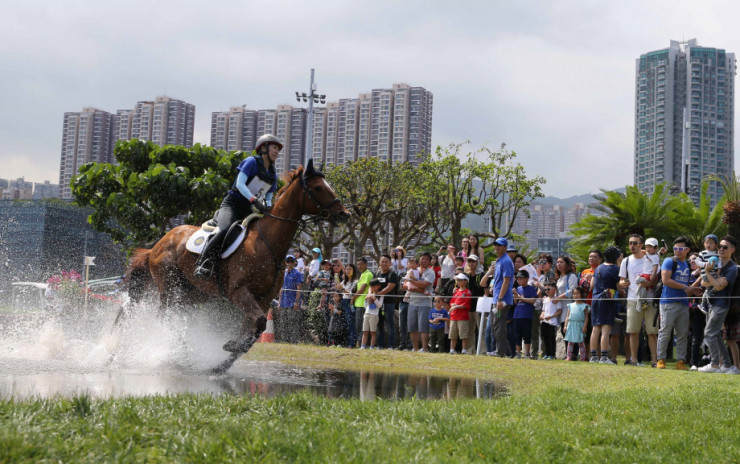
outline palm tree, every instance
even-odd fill
[[[724,197],[711,209],[711,197],[707,194],[709,185],[708,180],[702,183],[698,208],[693,202],[689,201],[682,203],[673,213],[675,222],[678,228],[677,230],[680,234],[689,238],[695,246],[699,247],[705,237],[709,234],[713,234],[721,237],[727,233],[727,225],[723,223],[723,211]]]
[[[634,186],[627,186],[625,193],[602,190],[603,194],[594,196],[598,203],[590,206],[604,215],[587,215],[570,227],[574,237],[569,244],[569,252],[577,258],[585,257],[591,249],[603,249],[614,244],[625,251],[630,234],[639,234],[644,237],[651,236],[661,239],[668,239],[676,235],[675,211],[686,209],[683,204],[691,201],[684,195],[672,196],[666,183],[657,185],[652,194],[643,194]]]
[[[722,208],[724,213],[722,220],[728,227],[728,233],[734,237],[740,237],[740,179],[733,170],[732,175],[727,175],[711,174],[705,177],[705,181],[716,181],[722,186],[724,193]]]

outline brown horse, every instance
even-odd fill
[[[134,252],[128,272],[130,298],[135,302],[140,300],[148,286],[153,283],[158,291],[161,305],[165,307],[203,300],[205,296],[223,296],[243,311],[245,315],[239,338],[224,345],[224,349],[232,353],[229,359],[216,368],[214,372],[222,372],[229,368],[240,355],[247,352],[265,329],[269,304],[278,294],[283,282],[284,260],[304,215],[316,216],[337,223],[346,222],[351,215],[339,200],[321,172],[314,169],[312,159],[304,171],[301,166],[286,176],[286,184],[278,193],[274,207],[251,227],[239,249],[221,263],[220,277],[207,280],[192,276],[199,256],[186,250],[185,246],[188,239],[199,228],[194,226],[180,226],[171,230],[151,249],[139,249]]]

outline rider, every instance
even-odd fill
[[[213,216],[220,230],[208,241],[196,264],[195,276],[210,278],[212,274],[221,249],[222,242],[232,223],[242,220],[252,213],[253,208],[263,213],[267,211],[272,205],[272,197],[277,188],[277,177],[274,165],[284,145],[272,134],[264,134],[257,141],[255,149],[256,154],[245,159],[238,166],[238,176],[234,184],[222,202],[221,207]]]

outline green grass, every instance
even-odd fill
[[[495,400],[424,401],[420,400],[390,401],[329,400],[302,393],[279,397],[185,395],[95,400],[84,395],[73,398],[29,401],[0,401],[0,462],[456,462],[738,462],[740,458],[740,379],[734,376],[574,363],[493,359],[483,357],[359,351],[273,344],[257,346],[248,357],[314,367],[351,367],[357,369],[419,371],[482,377],[506,384],[511,395]]]

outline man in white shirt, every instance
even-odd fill
[[[652,358],[652,364],[655,368],[657,361],[657,336],[659,329],[656,319],[657,308],[652,304],[654,282],[646,281],[640,284],[637,283],[637,278],[642,274],[648,274],[652,272],[652,263],[643,247],[644,242],[642,236],[633,233],[629,238],[628,243],[631,255],[623,260],[620,267],[619,275],[620,279],[619,286],[627,289],[627,310],[626,333],[630,339],[630,352],[627,356],[635,366],[643,366],[637,360],[637,354],[639,346],[639,335],[644,323]],[[646,302],[638,301],[637,291],[640,286],[646,287],[647,291]]]

